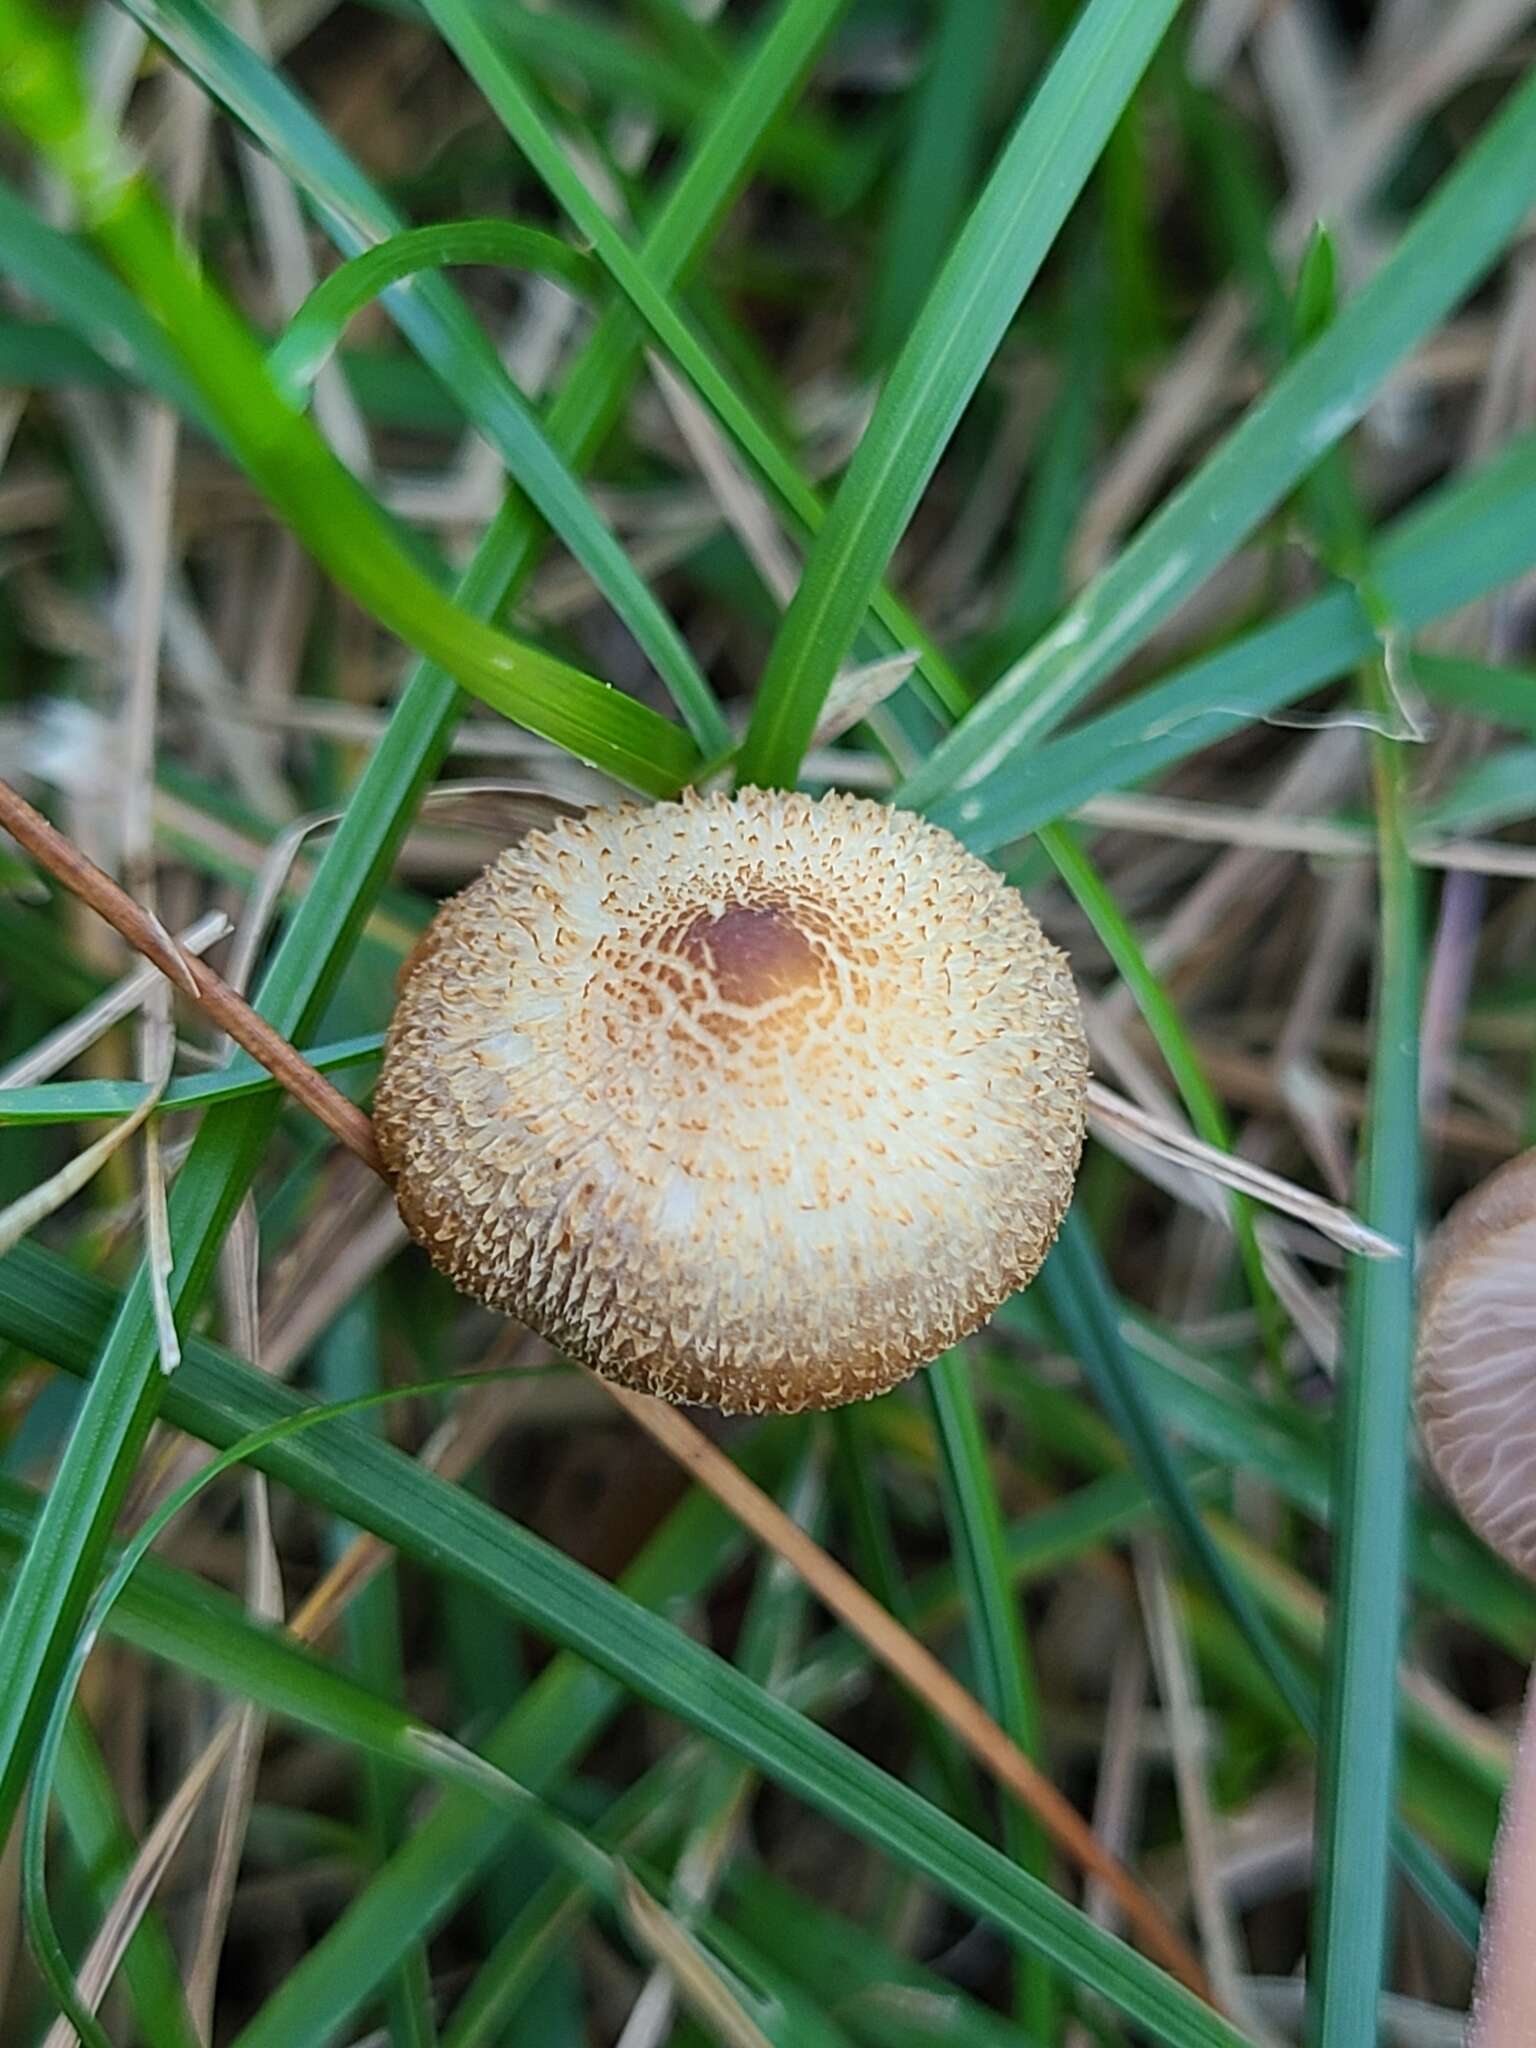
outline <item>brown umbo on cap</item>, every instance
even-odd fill
[[[873,801],[755,791],[589,813],[511,847],[440,912],[406,968],[377,1089],[374,1125],[405,1223],[439,1268],[468,1294],[523,1321],[600,1374],[664,1398],[750,1412],[824,1408],[881,1393],[975,1328],[1038,1270],[1069,1202],[1083,1138],[1088,1058],[1069,968],[1013,889],[942,829]]]

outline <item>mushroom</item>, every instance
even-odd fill
[[[1414,1389],[1420,1432],[1435,1471],[1470,1527],[1526,1577],[1536,1577],[1536,1152],[1529,1152],[1500,1168],[1452,1210],[1429,1245],[1421,1287]],[[1496,1840],[1467,2048],[1527,2048],[1536,2038],[1536,1713],[1536,1682],[1528,1687],[1512,1773]]]
[[[526,837],[441,909],[405,966],[375,1099],[376,1138],[407,1228],[464,1292],[519,1318],[598,1374],[667,1399],[747,1412],[819,1409],[882,1393],[974,1329],[1038,1271],[1069,1201],[1083,1141],[1088,1056],[1068,966],[1012,888],[944,831],[909,813],[839,794],[820,798],[759,790],[591,812]]]

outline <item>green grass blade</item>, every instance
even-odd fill
[[[5,180],[0,177],[0,271],[41,304],[51,306],[73,335],[85,341],[111,369],[151,389],[217,439],[201,395],[160,328],[121,281],[74,237],[44,223]]]
[[[1417,829],[1447,835],[1488,831],[1525,820],[1531,816],[1533,791],[1536,787],[1536,747],[1518,746],[1504,748],[1460,770],[1439,795],[1415,805],[1411,821]]]
[[[451,2016],[443,2036],[442,2048],[501,2048],[518,2037],[507,2032],[542,1974],[560,1952],[569,1953],[572,1937],[591,1901],[582,1888],[563,1872],[551,1876],[518,1913],[494,1947]],[[650,1770],[613,1803],[593,1832],[594,1840],[617,1853],[631,1855],[649,1845],[652,1836],[672,1823],[686,1796],[670,1758]]]
[[[1002,579],[1005,592],[997,619],[967,658],[968,674],[989,674],[1012,661],[1054,618],[1068,593],[1068,554],[1094,464],[1096,439],[1106,386],[1106,306],[1100,266],[1087,251],[1075,251],[1065,315],[1060,324],[1061,382],[1042,432],[1020,510],[1018,530]]]
[[[888,361],[909,332],[952,239],[976,173],[983,136],[986,100],[993,81],[1003,10],[999,0],[940,0],[925,71],[912,96],[910,127],[902,138],[884,218],[865,343],[866,359],[876,366]]]
[[[107,1913],[117,1883],[131,1867],[138,1847],[120,1808],[110,1772],[83,1713],[76,1711],[69,1718],[55,1780],[59,1810],[77,1857],[92,1877],[99,1914]],[[120,1969],[144,2038],[163,2048],[198,2048],[199,2036],[186,2005],[177,1957],[159,1913],[152,1902],[127,1944]]]
[[[1177,1985],[968,1831],[680,1633],[468,1494],[412,1463],[348,1417],[266,1445],[253,1460],[285,1484],[415,1556],[484,1588],[521,1619],[715,1740],[1073,1976],[1084,1978],[1155,2038],[1177,2048],[1236,2048],[1243,2037]],[[182,1366],[166,1388],[165,1413],[177,1426],[225,1446],[304,1412],[303,1399],[193,1338]],[[91,1355],[111,1293],[72,1275],[66,1289],[40,1281],[43,1274],[63,1278],[59,1262],[25,1245],[0,1262],[0,1328],[21,1289],[34,1344],[46,1339],[60,1364],[80,1367]],[[315,2037],[287,2031],[282,2048],[306,2048]],[[253,2048],[263,2037],[249,2029],[241,2048]]]
[[[1536,737],[1536,672],[1460,658],[1415,651],[1412,664],[1413,679],[1431,700],[1451,708],[1467,711],[1489,722]]]
[[[389,1699],[404,1698],[406,1681],[397,1571],[387,1567],[360,1589],[346,1607],[342,1620],[343,1657],[353,1673],[370,1689]],[[317,1343],[316,1386],[321,1396],[332,1403],[379,1392],[379,1307],[377,1284],[357,1293]],[[358,1822],[360,1837],[374,1863],[382,1863],[410,1832],[410,1803],[418,1788],[411,1773],[399,1767],[398,1752],[391,1756],[363,1752],[359,1759]],[[433,2048],[437,2040],[430,1969],[424,1944],[409,1944],[396,1959],[384,1989],[383,2001],[391,2048]],[[328,1559],[333,1565],[344,1556],[355,1532],[349,1523],[336,1519],[326,1533]],[[379,1429],[382,1419],[377,1412],[364,1416],[365,1424]]]
[[[1406,842],[1406,767],[1398,744],[1378,736],[1372,744],[1378,828],[1379,918],[1370,1106],[1360,1204],[1365,1219],[1410,1249],[1401,1261],[1354,1261],[1335,1411],[1334,1546],[1318,1800],[1318,1858],[1308,2003],[1308,2039],[1318,2048],[1351,2048],[1372,2033],[1385,1958],[1388,1924],[1387,1843],[1394,1801],[1396,1706],[1410,1483],[1409,1439],[1415,1320],[1413,1247],[1419,1220],[1418,1018],[1421,978],[1417,878]],[[1373,709],[1389,708],[1384,675],[1372,692]]]
[[[952,1349],[929,1367],[924,1378],[942,1464],[946,1522],[965,1597],[968,1637],[979,1696],[991,1714],[1027,1756],[1038,1763],[1041,1755],[1041,1714],[1034,1672],[1007,1558],[1003,1518],[988,1459],[982,1424],[963,1354]],[[1050,2039],[1057,1992],[1049,1974],[1026,1956],[1018,1959],[1016,2007],[1021,2024],[1042,2039]],[[1016,1802],[1004,1800],[1005,1845],[1021,1866],[1044,1878],[1049,1868],[1044,1832]]]
[[[669,1900],[673,1911],[687,1929],[704,1933],[715,1954],[713,1903],[759,1786],[755,1773],[729,1753],[711,1752],[691,1774],[686,1824],[672,1866]],[[766,1551],[760,1558],[732,1661],[745,1676],[777,1697],[800,1658],[810,1597],[806,1582],[781,1559]],[[818,1541],[824,1503],[826,1438],[813,1428],[804,1432],[780,1492],[780,1505],[795,1523]],[[771,2039],[784,2039],[771,2012],[758,2014]]]
[[[1259,628],[1032,751],[1006,754],[977,782],[931,802],[927,813],[981,853],[1008,844],[1107,789],[1125,789],[1353,669],[1378,651],[1379,635],[1354,590],[1338,587],[1275,624]],[[1369,558],[1369,578],[1402,628],[1412,631],[1513,579],[1536,562],[1536,439],[1526,435],[1477,473],[1445,488],[1396,524]]]
[[[1005,674],[907,782],[902,799],[920,809],[984,779],[1006,757],[1036,741],[1133,650],[1225,559],[1358,419],[1390,370],[1459,303],[1516,234],[1536,194],[1536,79],[1520,87],[1422,208],[1388,260],[1320,338],[1287,368],[1196,475],[1170,498],[1030,653]]]
[[[877,1441],[871,1429],[871,1412],[859,1403],[833,1412],[831,1420],[837,1451],[834,1474],[839,1483],[857,1578],[909,1631],[917,1626],[911,1591],[903,1573],[889,1504],[882,1486]],[[946,1807],[979,1831],[984,1822],[974,1768],[951,1732],[926,1705],[901,1688],[896,1692],[899,1709],[922,1749],[943,1791]]]
[[[732,1870],[727,1908],[752,1940],[833,2008],[852,2038],[870,2048],[919,2048],[919,2044],[948,2043],[950,2048],[1031,2048],[1034,2039],[958,1990],[951,1981],[914,1962],[852,1920],[806,1898],[754,1865],[740,1864]]]
[[[143,1102],[148,1084],[111,1081],[47,1082],[30,1087],[0,1089],[0,1126],[100,1120],[130,1113]],[[237,1054],[226,1066],[209,1073],[182,1077],[172,1082],[161,1098],[160,1113],[206,1109],[264,1094],[273,1095],[278,1086],[270,1072],[243,1054]],[[323,1074],[342,1075],[365,1070],[378,1060],[385,1037],[380,1031],[305,1049],[306,1060]]]
[[[706,27],[677,9],[668,26],[673,34],[688,37],[688,52],[681,62],[666,61],[633,40],[613,33],[591,12],[537,10],[501,1],[491,25],[507,51],[553,85],[562,85],[573,72],[628,106],[650,106],[664,124],[685,129],[709,113],[723,86],[731,80],[736,53],[719,44]],[[766,140],[762,167],[825,207],[844,203],[867,181],[869,152],[862,140],[832,129],[811,109],[786,118]]]
[[[1178,0],[1091,0],[1006,145],[895,364],[807,562],[802,581],[774,642],[739,765],[742,781],[792,785],[827,691],[913,510],[980,379],[1177,7]]]
[[[826,516],[819,497],[803,478],[792,455],[760,417],[666,289],[668,279],[617,231],[574,167],[560,139],[552,131],[533,92],[497,42],[494,13],[487,13],[476,0],[430,0],[429,12],[529,162],[650,331],[781,502],[792,521],[807,532],[818,531]],[[938,703],[956,713],[970,700],[964,686],[912,616],[883,589],[872,595],[871,608],[885,650],[915,650],[921,673]],[[847,0],[829,0],[820,19],[829,34]]]
[[[1152,972],[1126,918],[1069,826],[1058,824],[1040,827],[1038,840],[1089,921],[1134,1000],[1175,1083],[1196,1134],[1208,1144],[1230,1153],[1234,1144],[1226,1115],[1206,1076],[1176,1008],[1158,977]],[[1229,1191],[1228,1205],[1246,1279],[1276,1372],[1281,1369],[1282,1316],[1262,1262],[1251,1201],[1235,1191]]]

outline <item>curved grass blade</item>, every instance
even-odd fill
[[[455,265],[481,264],[534,271],[588,298],[595,297],[602,275],[592,259],[551,233],[504,220],[488,218],[463,220],[405,230],[347,260],[317,284],[296,311],[267,356],[267,371],[286,399],[302,406],[351,319],[386,289],[420,273]]]
[[[815,533],[826,516],[819,496],[803,479],[794,459],[757,414],[666,289],[666,280],[616,229],[588,189],[545,120],[536,98],[498,43],[493,14],[484,14],[473,0],[428,0],[427,10],[543,182],[659,343],[802,529]],[[938,702],[953,714],[971,701],[964,685],[906,608],[881,588],[869,600],[883,652],[917,651],[920,672]],[[829,0],[828,28],[847,0]],[[158,0],[158,5],[192,6],[199,0]],[[145,0],[128,0],[137,9]]]
[[[463,300],[442,276],[423,273],[409,289],[385,292],[385,307],[505,464],[508,475],[535,505],[621,617],[670,689],[703,753],[722,753],[730,739],[710,689],[680,634],[578,482],[555,436],[542,427]],[[226,24],[194,0],[125,0],[126,8],[244,123],[305,194],[344,253],[352,256],[406,229],[406,222],[386,203],[306,105]]]
[[[84,2048],[112,2048],[103,2028],[84,2005],[52,1920],[45,1883],[50,1795],[85,1667],[98,1638],[152,1547],[185,1508],[225,1473],[287,1439],[336,1421],[369,1418],[383,1405],[417,1396],[508,1377],[515,1367],[412,1386],[375,1390],[332,1403],[305,1406],[237,1439],[175,1489],[126,1541],[95,1597],[64,1668],[38,1752],[35,1783],[24,1827],[23,1886],[29,1930],[41,1968]],[[536,1828],[572,1875],[622,1912],[631,1929],[643,1936],[665,1910],[644,1895],[624,1867],[496,1766],[399,1708],[386,1752],[398,1767],[424,1772],[507,1807]]]
[[[227,444],[319,561],[368,611],[506,715],[650,795],[672,795],[700,761],[687,736],[632,699],[533,648],[511,640],[447,599],[404,551],[384,515],[306,420],[285,405],[268,378],[258,345],[232,306],[213,289],[178,243],[159,201],[86,107],[63,40],[22,0],[0,0],[0,28],[31,60],[0,71],[0,107],[71,182],[91,232],[155,316]]]
[[[108,1632],[121,1641],[311,1731],[372,1754],[393,1754],[401,1725],[399,1709],[284,1632],[252,1622],[239,1601],[193,1577],[150,1558],[113,1609]],[[10,1568],[34,1528],[42,1503],[8,1481],[0,1489],[0,1552]]]

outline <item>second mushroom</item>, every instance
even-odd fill
[[[601,1374],[669,1399],[744,1411],[817,1409],[881,1393],[971,1331],[1037,1272],[1069,1201],[1083,1141],[1088,1056],[1068,966],[1013,889],[942,829],[870,800],[749,792],[596,812],[527,837],[442,909],[407,964],[376,1095],[375,1129],[406,1223],[433,1260],[463,1291],[524,1321]]]

